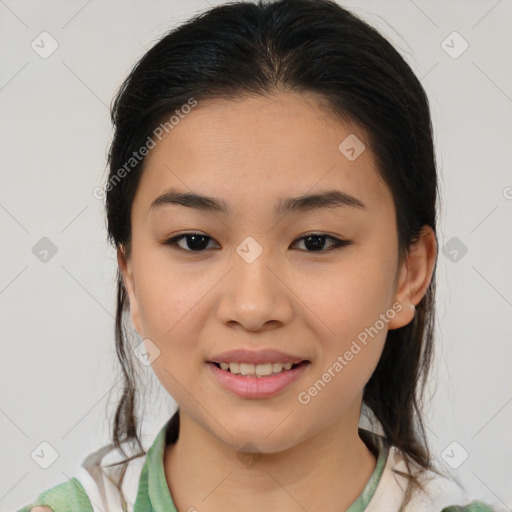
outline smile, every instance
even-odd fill
[[[267,363],[255,364],[234,362],[226,363],[207,362],[207,366],[210,370],[213,378],[220,386],[231,393],[243,398],[250,399],[258,399],[269,398],[278,394],[283,391],[297,381],[308,368],[311,363],[305,360],[299,363]]]
[[[263,377],[291,370],[298,366],[298,364],[286,363],[267,363],[257,364],[233,362],[222,362],[220,363],[214,363],[219,368],[224,371],[228,371],[231,373],[244,376]]]

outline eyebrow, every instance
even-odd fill
[[[288,198],[279,202],[276,206],[274,211],[276,215],[282,215],[288,213],[301,212],[326,208],[348,207],[366,210],[365,204],[357,198],[345,192],[337,190],[329,190],[324,192],[296,197]],[[172,189],[157,197],[151,204],[150,210],[166,205],[171,205],[176,204],[208,212],[230,213],[229,205],[224,201],[218,198],[206,196],[188,192],[181,192]]]

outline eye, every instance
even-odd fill
[[[345,246],[350,245],[352,242],[348,240],[341,240],[329,235],[318,233],[313,233],[300,238],[296,240],[294,245],[298,242],[304,241],[306,248],[306,252],[324,252],[336,249]],[[180,249],[190,252],[204,252],[208,247],[208,242],[214,239],[201,233],[185,233],[174,237],[164,242],[164,245],[175,246]],[[325,250],[325,241],[330,240],[330,246]]]
[[[164,245],[175,246],[186,251],[193,252],[201,252],[208,247],[208,241],[214,240],[212,238],[206,235],[199,233],[185,233],[172,238],[166,241]],[[179,244],[183,241],[188,248]]]
[[[306,252],[324,252],[336,249],[345,246],[350,245],[352,242],[348,240],[341,240],[337,238],[333,237],[329,235],[318,233],[312,233],[298,239],[296,241],[304,241],[305,246],[311,249]],[[327,239],[331,241],[330,247],[326,250],[324,250],[324,246]]]

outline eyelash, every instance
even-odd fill
[[[312,237],[321,237],[332,240],[333,244],[328,249],[316,251],[304,251],[302,252],[317,253],[323,253],[338,249],[352,244],[352,241],[338,238],[322,233],[311,233],[295,240],[294,243]],[[190,232],[188,233],[184,233],[166,240],[163,244],[167,246],[170,246],[174,249],[192,253],[197,253],[206,252],[206,249],[193,251],[195,250],[185,249],[177,245],[177,242],[189,236],[197,235],[212,240],[214,239],[201,233]]]

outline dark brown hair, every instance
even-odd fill
[[[106,186],[106,204],[109,238],[116,248],[123,247],[128,258],[130,251],[130,210],[144,166],[143,158],[119,179],[119,171],[159,124],[192,98],[198,101],[215,98],[233,99],[247,95],[268,96],[276,92],[310,92],[322,99],[331,112],[364,128],[371,148],[376,157],[380,174],[391,190],[395,206],[401,263],[418,239],[423,226],[429,226],[436,232],[437,180],[429,105],[424,89],[407,63],[386,39],[366,23],[334,2],[327,0],[279,0],[272,2],[235,2],[215,7],[194,17],[162,37],[137,63],[118,91],[111,110],[114,134],[109,153],[109,179]],[[389,331],[380,361],[364,389],[363,402],[378,421],[387,440],[406,454],[406,460],[416,462],[420,472],[428,469],[436,471],[432,464],[422,418],[424,389],[433,354],[435,269],[427,292],[417,306],[414,320],[404,327]],[[137,389],[132,352],[127,343],[127,330],[123,322],[124,312],[130,306],[119,270],[117,280],[116,349],[124,379],[124,390],[116,410],[112,431],[113,443],[123,452],[121,442],[134,445],[141,451],[139,418],[136,413]],[[179,430],[179,414],[173,424]],[[413,474],[410,481],[420,484]]]

